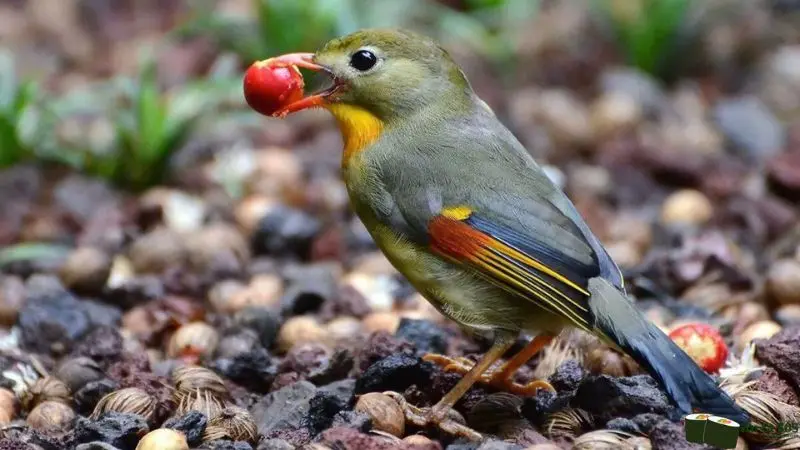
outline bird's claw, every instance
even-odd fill
[[[383,394],[392,398],[399,404],[405,415],[406,422],[424,428],[432,425],[437,427],[442,431],[450,435],[464,437],[473,441],[479,441],[484,438],[481,434],[466,425],[464,418],[456,411],[452,409],[448,409],[444,418],[437,418],[433,416],[431,408],[422,408],[409,404],[402,395],[396,392],[388,391]]]
[[[551,384],[544,380],[533,380],[525,384],[516,383],[512,380],[511,375],[500,370],[490,370],[480,376],[477,381],[482,384],[491,386],[499,390],[504,391],[523,396],[530,396],[535,395],[537,391],[542,389],[555,392],[555,390]],[[423,359],[442,367],[444,371],[457,373],[461,375],[465,375],[474,367],[474,362],[464,357],[453,358],[439,354],[426,354]]]

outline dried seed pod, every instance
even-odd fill
[[[580,435],[583,430],[593,427],[593,419],[589,413],[581,409],[566,408],[550,415],[547,419],[544,427],[546,436],[552,439],[559,438],[563,438],[571,440]]]
[[[103,397],[97,404],[90,417],[97,420],[105,412],[114,412],[135,414],[143,417],[149,422],[153,417],[156,411],[157,400],[140,388],[125,388],[120,390],[112,392]]]
[[[136,450],[189,450],[189,446],[186,438],[184,434],[174,429],[162,428],[151,431],[141,439],[136,447]]]
[[[551,443],[542,443],[540,444],[536,444],[532,446],[526,447],[525,450],[562,450],[562,448],[555,444]]]
[[[221,428],[233,441],[246,441],[252,443],[256,443],[258,436],[258,428],[251,414],[247,410],[237,406],[229,405],[222,410],[219,414],[209,420],[206,434],[209,428]],[[204,441],[213,439],[207,439],[204,434]]]
[[[632,447],[632,450],[652,450],[652,442],[646,437],[639,436],[635,436],[626,440],[626,443]]]
[[[47,432],[56,433],[68,431],[71,427],[76,415],[71,407],[61,402],[55,401],[45,401],[38,404],[28,415],[26,422],[29,426],[40,431]]]
[[[66,384],[60,380],[51,376],[47,376],[37,380],[21,397],[22,407],[27,410],[31,410],[37,405],[45,401],[54,401],[69,404],[70,400],[70,391]]]
[[[87,357],[77,357],[64,360],[58,367],[55,372],[55,376],[66,384],[71,392],[75,392],[90,382],[98,380],[104,377],[103,369],[93,360]]]
[[[542,357],[536,367],[533,374],[533,379],[547,379],[556,372],[557,369],[565,362],[569,360],[581,361],[581,353],[570,341],[560,336],[553,340],[552,344],[546,347],[542,351]]]
[[[633,446],[629,444],[626,440],[634,436],[632,434],[615,430],[596,430],[578,436],[573,442],[573,450],[594,450],[609,449],[632,450]]]
[[[206,428],[202,437],[203,442],[207,442],[219,440],[234,440],[227,429],[221,426],[214,426],[209,424]]]
[[[416,434],[405,437],[401,440],[408,445],[424,447],[431,447],[434,445],[434,441],[425,436]]]
[[[230,394],[223,379],[214,372],[206,368],[198,366],[184,366],[175,369],[172,373],[172,379],[175,386],[175,393],[178,401],[181,396],[195,393],[198,391],[207,392],[213,396],[222,400],[229,400]]]
[[[172,358],[207,358],[212,356],[219,342],[219,335],[215,328],[204,322],[192,322],[182,326],[172,335],[167,348],[167,355]]]
[[[746,411],[750,415],[751,423],[747,430],[742,429],[742,435],[750,441],[758,443],[768,443],[772,441],[786,423],[797,423],[800,419],[800,408],[781,401],[776,395],[767,392],[751,390],[756,382],[749,382],[723,388],[732,397],[736,404]]]
[[[192,392],[180,394],[177,402],[178,404],[177,410],[178,414],[185,414],[191,411],[196,411],[200,412],[210,419],[215,417],[220,414],[224,406],[224,402],[214,396],[210,391],[198,389]]]
[[[0,388],[0,426],[7,424],[13,420],[17,413],[17,404],[16,395],[10,390],[4,388]]]
[[[373,427],[378,430],[384,431],[398,437],[403,437],[405,430],[405,415],[397,402],[388,396],[381,393],[368,393],[361,396],[357,402],[354,409],[359,412],[365,413],[372,419]]]

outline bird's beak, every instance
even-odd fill
[[[333,82],[331,87],[317,93],[307,96],[284,107],[272,114],[273,117],[284,117],[291,113],[310,108],[324,106],[328,97],[339,89],[341,85],[329,68],[314,62],[314,53],[291,53],[271,58],[265,61],[265,63],[272,64],[285,64],[324,73],[329,76]]]

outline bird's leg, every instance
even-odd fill
[[[440,429],[451,434],[459,435],[474,439],[481,438],[479,434],[462,423],[457,419],[458,415],[452,408],[490,366],[498,360],[513,344],[513,339],[498,339],[489,350],[437,404],[430,408],[420,408],[407,404],[399,393],[386,393],[399,401],[405,413],[406,419],[417,426],[438,425]]]
[[[546,380],[534,380],[524,385],[513,382],[513,377],[517,370],[554,339],[553,335],[543,334],[537,336],[513,357],[498,368],[481,374],[476,381],[493,387],[520,395],[534,395],[538,389],[555,390]],[[445,371],[450,371],[463,374],[468,373],[475,364],[465,358],[452,359],[443,355],[429,354],[423,358],[443,367]]]

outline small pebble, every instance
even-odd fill
[[[671,194],[663,203],[661,213],[661,219],[664,223],[674,225],[684,224],[691,225],[701,225],[709,221],[712,217],[714,213],[713,205],[705,195],[696,190],[686,189]]]
[[[128,256],[134,269],[138,273],[160,273],[172,266],[179,266],[186,258],[187,254],[183,236],[168,228],[162,227],[153,230],[135,240],[129,249]]]
[[[770,320],[763,320],[746,327],[739,337],[740,348],[744,348],[755,339],[768,339],[781,331],[782,328],[780,324]]]
[[[773,263],[767,274],[767,289],[771,298],[780,305],[795,304],[800,304],[800,261],[792,259],[783,259]]]
[[[324,327],[315,319],[309,316],[295,316],[287,320],[281,327],[278,336],[278,346],[283,351],[287,351],[298,344],[309,343],[322,342],[326,341],[329,337]]]
[[[385,331],[391,334],[395,333],[399,326],[401,318],[398,314],[391,312],[376,312],[367,315],[362,321],[364,329],[367,333],[372,333],[378,331]]]
[[[91,247],[82,247],[73,251],[61,267],[59,272],[62,283],[68,288],[81,293],[99,293],[105,285],[111,271],[112,263],[112,258],[107,254],[101,250]]]
[[[245,232],[247,236],[252,236],[256,230],[259,222],[270,210],[279,203],[270,197],[259,195],[252,195],[245,198],[238,203],[234,211],[235,219],[241,229]]]
[[[627,95],[616,92],[610,92],[602,95],[594,102],[591,108],[591,121],[594,138],[597,142],[603,141],[616,134],[633,128],[639,123],[642,118],[642,108],[634,99]]]
[[[775,313],[775,319],[784,326],[795,325],[800,324],[800,304],[791,304],[779,307]]]
[[[219,335],[215,328],[204,322],[192,322],[182,326],[172,335],[167,348],[167,355],[172,358],[190,357],[211,357],[215,351],[219,341]]]
[[[342,316],[333,319],[326,324],[325,327],[330,338],[331,339],[336,342],[347,342],[361,335],[363,331],[362,322],[355,318],[348,316]]]

